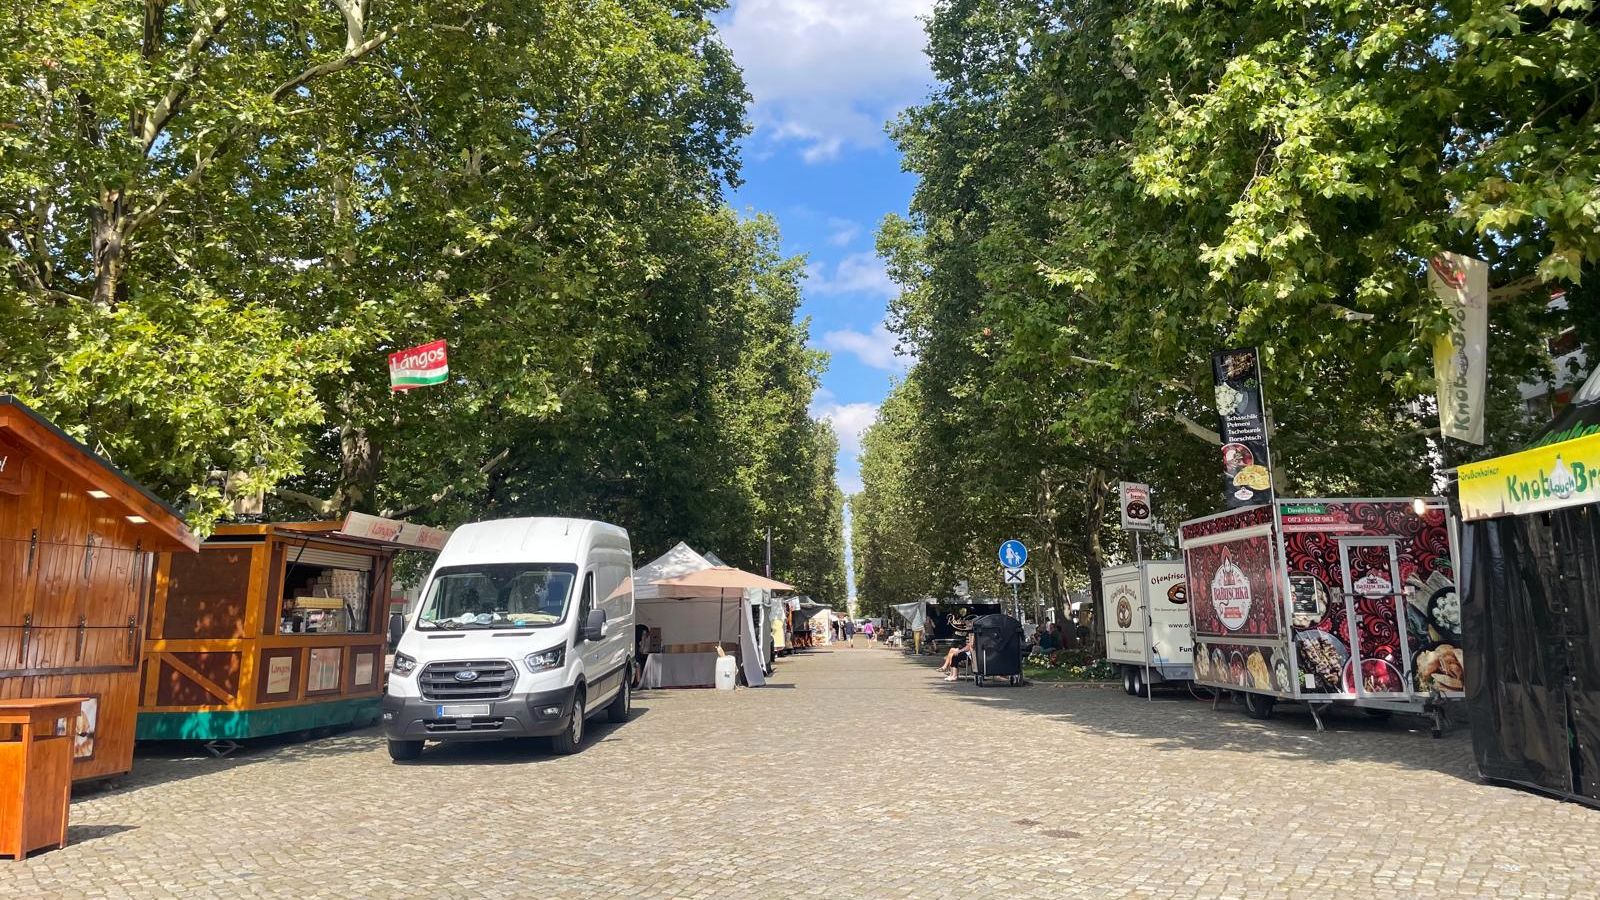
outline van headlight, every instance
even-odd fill
[[[530,674],[559,668],[564,664],[565,644],[547,650],[528,654],[523,660]]]
[[[394,675],[402,677],[410,675],[417,667],[417,661],[413,658],[403,653],[397,653],[394,656],[391,670]]]

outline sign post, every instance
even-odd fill
[[[1028,558],[1027,548],[1021,541],[1014,539],[1006,540],[999,548],[998,557],[1004,568],[1004,583],[1011,585],[1013,596],[1013,614],[1021,622],[1019,587],[1025,580],[1024,567]]]

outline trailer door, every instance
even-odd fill
[[[1410,643],[1406,628],[1404,588],[1400,576],[1397,541],[1392,538],[1344,538],[1339,541],[1341,568],[1344,576],[1346,615],[1351,635],[1352,654],[1343,674],[1343,689],[1361,698],[1392,699],[1405,697],[1412,682]]]

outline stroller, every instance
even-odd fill
[[[976,686],[983,686],[986,678],[992,680],[1006,678],[1012,686],[1022,686],[1023,644],[1024,629],[1018,620],[1005,614],[990,614],[973,620],[974,645],[973,650],[973,669]]]

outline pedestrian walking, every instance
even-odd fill
[[[874,638],[874,623],[869,619],[863,624],[863,631],[870,647],[870,645]]]

